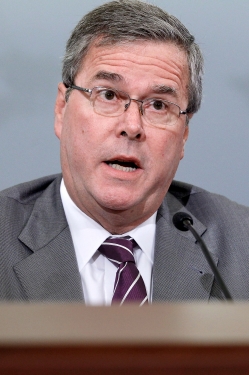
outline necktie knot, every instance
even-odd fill
[[[127,262],[131,262],[135,263],[135,261],[133,253],[133,240],[131,237],[125,236],[127,237],[113,237],[115,238],[110,237],[106,239],[99,249],[100,253],[104,255],[114,264],[118,267],[120,263]]]
[[[131,237],[127,236],[125,237],[110,237],[98,248],[99,252],[103,255],[117,267],[116,279],[115,279],[112,302],[117,302],[121,305],[126,302],[135,301],[141,305],[148,303],[148,298],[144,282],[140,273],[136,266],[133,251],[133,246],[135,242]]]

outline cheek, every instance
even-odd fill
[[[83,144],[84,136],[84,130],[80,123],[79,124],[76,117],[71,115],[71,113],[65,113],[63,128],[61,134],[61,151],[62,161],[68,165],[71,170],[74,164],[76,166],[82,158],[81,152],[86,148]]]
[[[69,102],[67,109],[65,112],[62,134],[64,142],[65,143],[71,144],[71,147],[75,146],[81,143],[87,137],[85,137],[87,133],[87,125],[89,122],[83,112],[81,107]]]
[[[78,113],[74,113],[71,112],[66,114],[61,139],[61,149],[64,156],[67,160],[67,162],[71,170],[75,169],[79,171],[91,169],[95,159],[96,159],[102,144],[104,143],[104,139],[101,135],[102,133],[97,130],[99,124],[93,121],[92,116],[86,116],[81,112],[80,116]]]
[[[158,179],[164,183],[167,183],[172,180],[178,167],[179,163],[183,156],[183,151],[184,141],[183,134],[179,134],[179,132],[167,131],[167,134],[158,137],[157,141],[154,145],[154,156],[152,159],[152,167],[154,178]],[[152,156],[152,150],[151,153]]]
[[[163,136],[159,137],[155,143],[155,151],[159,152],[160,153],[160,157],[167,161],[169,161],[173,159],[179,160],[182,158],[182,154],[185,141],[184,142],[183,134],[179,134],[179,133],[175,131],[168,131],[166,132],[168,133]]]

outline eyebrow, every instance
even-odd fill
[[[98,72],[94,75],[93,80],[98,79],[103,79],[112,82],[120,82],[124,81],[124,77],[121,75],[117,73],[110,72],[103,70]],[[153,93],[160,94],[170,94],[174,97],[177,97],[177,90],[174,88],[173,87],[162,84],[163,85],[156,85],[152,86],[152,89]]]
[[[174,88],[170,86],[162,85],[155,85],[157,86],[153,86],[152,89],[154,93],[163,94],[170,94],[174,97],[175,97],[179,96],[177,94],[177,90]]]
[[[93,80],[98,79],[102,79],[107,80],[113,82],[119,82],[124,80],[124,78],[120,75],[119,74],[106,71],[100,71],[96,73],[96,74],[93,78]]]

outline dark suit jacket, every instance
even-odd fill
[[[249,208],[234,203],[223,197],[190,185],[177,182],[173,182],[157,214],[155,256],[153,272],[153,301],[170,301],[223,299],[223,295],[214,279],[213,274],[191,232],[182,232],[176,229],[172,222],[172,216],[179,211],[190,213],[193,218],[195,228],[205,241],[234,299],[249,299]],[[0,300],[39,301],[84,301],[80,276],[72,240],[60,197],[61,174],[43,178],[15,186],[0,193]]]

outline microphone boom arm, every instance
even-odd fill
[[[232,297],[221,276],[211,256],[205,243],[196,231],[192,225],[191,221],[187,218],[182,220],[182,224],[189,230],[190,230],[193,235],[197,241],[199,243],[203,253],[209,265],[212,270],[217,281],[221,288],[223,293],[227,300],[228,300],[232,301]]]

